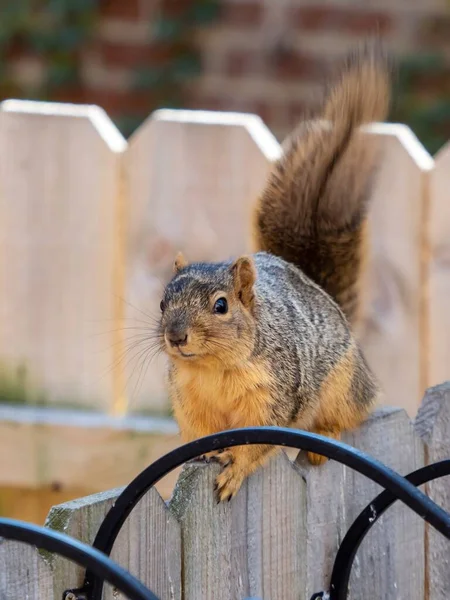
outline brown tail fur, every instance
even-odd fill
[[[375,47],[369,47],[351,56],[327,94],[319,118],[301,123],[284,144],[284,154],[274,167],[264,191],[258,200],[255,212],[255,238],[257,249],[271,252],[298,266],[336,300],[352,324],[357,318],[359,297],[358,290],[363,262],[366,224],[366,210],[372,176],[377,162],[377,151],[375,140],[369,141],[357,131],[360,125],[386,119],[390,101],[390,72],[387,62]]]

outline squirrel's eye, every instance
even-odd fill
[[[224,298],[220,298],[215,302],[214,309],[213,307],[214,313],[221,314],[226,314],[228,310],[228,304],[226,299]]]
[[[164,312],[165,308],[165,304],[163,300],[162,300],[160,304],[160,308],[161,312]]]

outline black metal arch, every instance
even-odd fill
[[[331,579],[329,600],[346,600],[349,578],[355,555],[363,539],[380,516],[397,500],[401,500],[450,540],[450,516],[415,487],[450,474],[450,459],[423,468],[404,477],[367,455],[345,444],[316,434],[290,429],[274,427],[256,427],[252,428],[227,431],[205,437],[180,447],[157,460],[133,480],[124,490],[101,524],[92,548],[70,537],[44,528],[14,520],[0,518],[0,536],[26,543],[60,554],[87,569],[83,588],[76,590],[66,590],[64,598],[75,598],[79,600],[100,600],[102,593],[104,580],[108,581],[133,600],[159,600],[154,594],[124,569],[112,561],[109,556],[120,529],[136,504],[151,487],[172,470],[187,461],[213,450],[247,444],[265,444],[288,447],[314,452],[335,460],[363,474],[386,489],[361,512],[349,529],[337,553]],[[324,591],[313,595],[311,600],[325,597]]]
[[[108,581],[131,600],[159,600],[153,593],[127,571],[118,565],[107,556],[95,549],[73,538],[46,528],[10,519],[0,518],[0,536],[8,539],[26,543],[51,552],[55,552],[81,566],[89,569],[98,577]]]
[[[341,543],[336,556],[331,577],[329,599],[334,600],[346,600],[348,592],[348,585],[355,556],[363,540],[372,527],[387,509],[398,500],[389,490],[385,490],[376,497],[358,516],[350,527]],[[450,458],[425,467],[408,474],[405,478],[415,486],[419,486],[439,478],[450,475]]]
[[[376,460],[348,445],[317,434],[287,428],[271,427],[255,427],[226,431],[205,437],[179,447],[157,460],[134,479],[121,494],[102,522],[93,545],[104,554],[109,555],[119,532],[125,521],[137,503],[150,488],[169,472],[186,462],[210,451],[246,444],[264,444],[295,448],[316,453],[338,461],[368,477],[385,488],[394,500],[398,498],[450,540],[450,516],[405,478]],[[82,591],[91,600],[102,600],[103,581],[88,567]]]

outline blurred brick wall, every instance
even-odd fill
[[[284,0],[222,0],[220,16],[213,24],[196,32],[195,39],[202,56],[202,74],[185,87],[183,101],[185,107],[257,112],[278,136],[282,137],[300,115],[323,74],[325,67],[359,41],[377,32],[396,53],[403,54],[431,51],[437,48],[450,60],[450,0],[330,0],[326,1]],[[103,0],[100,20],[94,40],[81,54],[82,87],[59,90],[55,100],[96,103],[104,107],[111,117],[117,118],[126,113],[144,117],[152,109],[148,91],[141,91],[133,85],[133,71],[140,66],[147,66],[164,59],[167,47],[151,42],[151,25],[160,2],[150,0]],[[450,84],[448,69],[438,80],[419,82],[426,95],[429,84],[437,87]],[[36,66],[24,60],[20,66],[23,77],[32,77]]]

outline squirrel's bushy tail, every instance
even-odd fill
[[[351,55],[326,95],[319,118],[303,122],[285,142],[283,156],[274,166],[265,189],[257,202],[255,229],[257,249],[268,251],[296,265],[335,299],[351,322],[355,322],[358,306],[358,292],[364,251],[366,211],[372,176],[377,163],[377,151],[375,140],[370,140],[357,131],[360,125],[385,120],[389,109],[390,93],[390,70],[387,62],[374,45]]]

